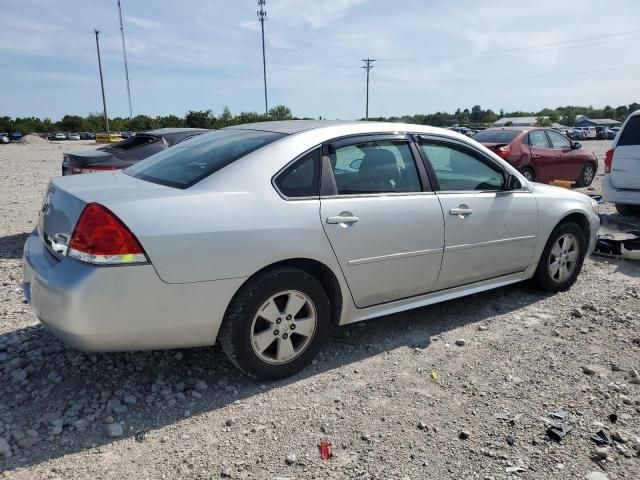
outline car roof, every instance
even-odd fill
[[[284,120],[282,121],[271,121],[250,123],[225,127],[227,129],[243,129],[264,131],[287,134],[294,134],[313,129],[343,125],[358,124],[364,123],[369,124],[375,122],[357,121],[329,120]]]
[[[539,129],[546,128],[544,127],[522,126],[510,126],[508,127],[494,127],[483,130],[483,132],[494,131],[518,131],[522,132]]]
[[[148,134],[161,136],[179,133],[202,132],[210,131],[208,129],[196,128],[159,128],[157,129],[140,131],[139,133],[144,133]]]

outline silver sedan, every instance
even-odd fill
[[[364,122],[289,121],[234,126],[205,134],[155,155],[121,172],[54,178],[48,186],[37,228],[27,240],[24,251],[24,291],[37,316],[48,329],[73,347],[93,352],[207,346],[219,341],[231,361],[247,375],[271,380],[297,373],[314,358],[333,325],[342,325],[419,307],[530,279],[544,291],[562,291],[574,284],[585,257],[594,247],[599,221],[594,202],[582,193],[531,183],[500,158],[468,137],[451,131],[416,125]]]

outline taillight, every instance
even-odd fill
[[[613,157],[614,151],[616,149],[610,149],[606,151],[605,156],[604,162],[605,168],[605,173],[610,173],[611,171]]]
[[[498,156],[505,160],[508,160],[510,155],[510,150],[509,146],[503,146],[496,149],[496,152]]]
[[[96,166],[92,167],[71,167],[71,175],[78,174],[84,174],[97,172],[118,170],[116,167],[111,167]]]
[[[98,264],[121,264],[144,263],[148,262],[145,252],[137,239],[129,229],[108,209],[97,203],[91,203],[86,205],[74,229],[67,251],[68,256],[84,262]]]

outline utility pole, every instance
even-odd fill
[[[266,0],[258,0],[259,11],[257,11],[257,15],[261,24],[262,46],[263,66],[264,88],[265,110],[265,114],[269,115],[268,114],[267,88],[266,67],[265,51],[264,30],[264,23],[266,19],[267,13],[264,9],[265,3],[266,5]]]
[[[373,67],[372,63],[375,62],[375,59],[371,59],[367,58],[368,59],[362,59],[363,63],[364,61],[366,66],[360,67],[366,70],[366,104],[365,119],[368,120],[369,118],[369,81],[370,71]]]
[[[102,96],[103,105],[103,109],[106,127],[106,132],[109,133],[109,127],[107,111],[106,105],[104,85],[101,61],[99,42],[99,31],[95,30],[96,43],[98,60],[100,77]]]
[[[122,12],[121,5],[121,1],[117,0],[117,4],[119,12],[119,16],[121,36],[123,53],[126,82],[128,98],[129,112],[129,119],[132,119],[132,110],[131,95],[129,79],[128,66],[127,60],[125,40],[123,22]]]

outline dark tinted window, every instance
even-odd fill
[[[278,176],[275,183],[282,194],[290,198],[303,197],[315,197],[319,196],[320,158],[319,150],[315,150],[297,161]]]
[[[349,145],[335,149],[329,156],[334,173],[338,194],[357,194],[415,192],[422,191],[416,166],[407,141],[381,140]]]
[[[521,132],[517,131],[509,130],[488,130],[479,132],[471,138],[481,143],[489,143],[508,144]]]
[[[140,179],[177,188],[187,188],[236,160],[286,135],[280,133],[246,130],[223,129],[209,133],[187,140],[154,155],[126,169],[125,173]]]
[[[107,148],[112,148],[124,150],[127,150],[151,143],[159,140],[160,138],[152,135],[142,134],[137,134],[126,139],[120,142],[116,143],[112,145],[108,145]]]
[[[528,144],[534,147],[541,148],[550,148],[548,140],[544,130],[534,130],[529,133],[529,139]]]
[[[620,134],[620,137],[618,141],[617,146],[640,145],[640,116],[632,116],[629,120]]]

